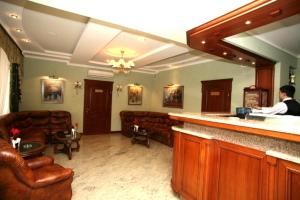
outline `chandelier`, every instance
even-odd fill
[[[113,72],[119,74],[117,73],[121,73],[128,74],[134,65],[133,61],[130,61],[126,62],[124,58],[124,55],[125,51],[123,50],[121,50],[121,57],[118,61],[112,60],[109,61],[109,64],[112,65],[112,70]]]

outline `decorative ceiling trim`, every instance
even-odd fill
[[[206,60],[197,61],[189,63],[184,64],[182,65],[176,66],[172,66],[172,68],[167,69],[163,69],[159,71],[161,72],[164,71],[168,71],[181,68],[187,67],[193,65],[201,64],[215,61],[217,60],[210,59],[206,59]]]
[[[139,60],[143,59],[154,54],[156,54],[162,51],[175,46],[174,44],[168,44],[164,45],[160,47],[146,53],[140,56],[133,59],[131,60],[134,62],[138,61]]]
[[[282,19],[296,14],[300,13],[300,7],[299,0],[259,0],[250,3],[229,13],[197,27],[188,31],[187,32],[187,42],[190,47],[196,49],[233,61],[238,64],[243,65],[259,67],[271,65],[275,65],[275,62],[251,52],[223,41],[224,38],[262,26]]]

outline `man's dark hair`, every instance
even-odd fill
[[[295,87],[290,85],[285,85],[281,87],[280,86],[280,90],[282,93],[286,93],[287,96],[293,98],[294,96],[295,91]]]

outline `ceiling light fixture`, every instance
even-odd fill
[[[240,60],[243,60],[243,58],[241,57],[237,58]]]
[[[22,29],[17,28],[16,30],[15,28],[16,32],[22,32]]]
[[[249,20],[245,21],[246,26],[247,25],[250,25],[252,22]]]
[[[18,19],[20,17],[16,14],[9,14],[10,17],[14,19]]]
[[[257,63],[253,62],[252,61],[252,65],[255,65]]]
[[[223,56],[224,54],[226,57],[227,53],[228,52],[223,52]]]
[[[32,41],[28,39],[23,38],[25,39],[22,39],[22,41],[26,43],[30,43]]]
[[[112,71],[115,73],[121,73],[128,74],[134,65],[133,61],[128,61],[127,63],[124,59],[124,55],[125,51],[123,50],[121,50],[121,57],[118,61],[112,60],[111,59],[108,63],[112,65]]]
[[[204,44],[207,42],[204,40],[202,40],[201,43]]]

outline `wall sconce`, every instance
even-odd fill
[[[81,89],[82,87],[82,82],[78,81],[75,81],[74,83],[74,87],[76,91],[76,94],[78,94],[78,89]]]
[[[293,66],[289,66],[289,83],[290,85],[294,85],[295,83],[295,71],[294,73],[295,68]]]
[[[48,78],[51,79],[59,79],[59,77],[57,75],[53,74],[51,75],[49,75]]]
[[[116,90],[118,97],[119,95],[119,93],[122,92],[123,88],[123,86],[119,84],[117,85],[116,86]]]

